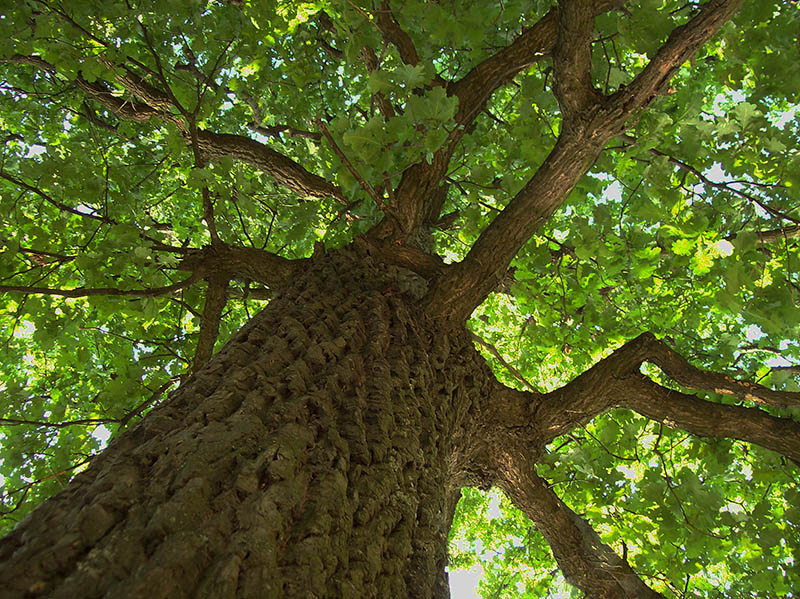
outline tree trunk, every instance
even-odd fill
[[[394,269],[348,250],[312,259],[307,270],[238,333],[222,351],[160,407],[111,443],[64,491],[40,507],[0,543],[0,597],[118,598],[241,597],[386,597],[447,598],[447,536],[460,486],[481,479],[469,471],[475,443],[480,444],[480,408],[489,396],[493,377],[464,331],[437,331],[423,317]]]

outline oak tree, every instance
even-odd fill
[[[549,597],[564,581],[585,597],[791,597],[800,584],[800,392],[799,299],[798,6],[767,1],[533,0],[193,0],[188,2],[15,0],[0,11],[0,205],[0,314],[3,320],[0,480],[5,537],[0,543],[0,597],[448,597],[447,569],[484,562],[486,597]]]

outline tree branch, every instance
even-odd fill
[[[37,294],[68,297],[73,298],[105,295],[106,296],[149,297],[156,297],[166,295],[182,289],[188,287],[200,278],[197,274],[193,274],[183,280],[168,286],[146,289],[135,289],[127,290],[112,288],[85,288],[65,289],[19,286],[0,286],[0,292],[19,293],[26,295]]]
[[[570,133],[561,136],[537,172],[481,234],[463,261],[450,266],[447,272],[433,287],[426,301],[431,316],[458,322],[464,322],[472,312],[499,283],[519,250],[563,202],[583,175],[591,167],[611,134],[578,134],[574,136]]]
[[[553,8],[532,27],[526,30],[509,45],[477,65],[460,80],[448,86],[448,92],[459,99],[458,111],[455,118],[457,123],[465,126],[471,123],[484,109],[490,97],[496,90],[510,82],[515,76],[527,68],[550,55],[557,39],[559,12],[558,8]],[[593,17],[624,5],[625,0],[601,0],[593,3]]]
[[[689,432],[700,437],[727,437],[756,444],[781,454],[800,464],[800,424],[790,419],[772,416],[757,408],[720,404],[708,401],[661,386],[640,374],[635,374],[618,381],[617,398],[614,402],[616,406],[631,409],[648,418]]]
[[[205,305],[201,321],[198,341],[192,364],[192,373],[195,373],[209,361],[213,353],[214,346],[219,334],[219,327],[223,311],[227,301],[227,289],[229,281],[228,275],[216,273],[208,277],[208,287],[206,295]]]
[[[673,30],[666,41],[644,68],[629,85],[622,87],[609,98],[607,103],[606,118],[620,127],[635,112],[646,106],[657,96],[664,92],[670,80],[682,65],[691,59],[694,55],[735,13],[744,0],[710,0],[703,5],[698,14],[685,24]]]
[[[223,134],[202,130],[197,132],[197,143],[206,160],[215,161],[226,156],[248,163],[268,174],[280,184],[302,197],[315,198],[325,198],[332,197],[345,202],[340,189],[323,178],[310,172],[290,158],[257,141],[241,135]],[[179,115],[172,113],[171,108],[179,110],[169,95],[147,83],[128,69],[124,74],[117,75],[117,83],[134,96],[143,101],[134,101],[116,96],[109,87],[98,82],[90,83],[79,76],[75,82],[82,90],[120,118],[145,123],[154,117],[175,124],[187,138],[190,133],[189,127]],[[54,66],[35,56],[16,55],[5,61],[30,65],[49,72],[57,72]]]
[[[244,136],[232,134],[221,134],[203,130],[198,130],[198,146],[209,161],[216,161],[226,156],[248,163],[271,176],[280,184],[302,197],[319,199],[332,197],[341,202],[345,202],[341,189],[320,176],[310,172],[290,158],[257,141]]]
[[[236,278],[259,282],[273,288],[283,285],[305,266],[307,259],[290,260],[267,251],[254,248],[234,246],[222,244],[216,246],[207,246],[198,250],[191,250],[178,265],[178,270],[191,271],[201,279],[217,273],[225,273],[229,279]]]
[[[394,17],[391,9],[388,3],[384,1],[376,12],[378,29],[385,40],[394,45],[397,49],[402,61],[406,64],[413,66],[417,65],[420,61],[419,55],[413,42],[410,37],[400,26]]]
[[[580,517],[563,502],[536,473],[534,464],[527,459],[523,451],[513,449],[498,456],[499,484],[516,506],[528,516],[547,541],[566,580],[594,599],[655,599],[664,597],[646,586],[629,564],[604,543],[588,522]]]
[[[655,56],[628,88],[623,88],[604,101],[589,102],[571,122],[571,126],[562,129],[554,147],[540,168],[523,188],[481,234],[463,261],[450,267],[446,275],[436,282],[426,300],[428,312],[433,317],[462,323],[494,288],[521,247],[565,200],[576,184],[595,161],[609,139],[623,132],[626,121],[636,112],[650,103],[684,62],[690,58],[735,12],[743,0],[710,0],[695,17],[686,24],[675,29]]]
[[[594,22],[594,8],[592,2],[585,0],[560,0],[559,5],[558,32],[553,54],[554,79],[553,90],[562,112],[563,122],[562,127],[567,126],[593,103],[599,101],[599,94],[594,91],[591,79],[591,45]]]
[[[381,211],[397,220],[393,212],[383,201],[369,183],[364,180],[364,179],[344,153],[333,138],[323,120],[320,118],[317,123],[321,130],[323,135],[330,145],[334,152],[348,169],[361,186],[373,200]]]

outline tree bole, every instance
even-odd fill
[[[488,395],[492,374],[465,334],[441,334],[417,316],[412,299],[398,290],[393,269],[344,253],[320,258],[244,328],[210,363],[133,429],[119,437],[61,493],[39,508],[0,544],[0,597],[67,597],[448,597],[445,571],[448,532],[460,485],[468,474],[465,449],[477,429],[481,404]]]

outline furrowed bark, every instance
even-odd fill
[[[11,535],[0,541],[0,597],[117,598],[405,597],[443,599],[449,595],[446,576],[447,538],[459,486],[469,479],[470,448],[493,378],[466,332],[445,335],[429,327],[409,296],[398,290],[398,269],[373,262],[366,254],[320,256],[178,391],[131,429],[121,434],[61,493],[38,508]]]
[[[589,523],[574,512],[548,487],[547,483],[536,474],[534,464],[525,456],[525,452],[516,448],[508,449],[497,457],[499,484],[516,506],[530,518],[549,544],[561,571],[567,581],[584,592],[589,599],[663,599],[662,595],[649,588],[629,565],[601,540]]]

